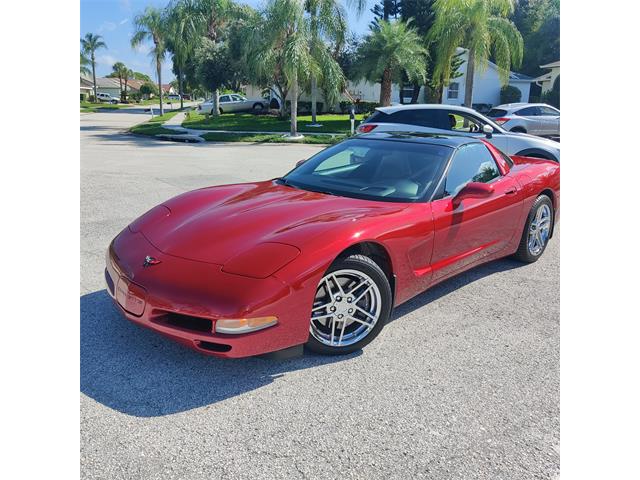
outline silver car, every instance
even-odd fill
[[[488,118],[467,107],[439,104],[413,104],[385,107],[378,107],[375,112],[356,128],[359,133],[391,131],[407,132],[450,133],[454,132],[478,137],[485,136],[493,144],[508,155],[518,155],[543,158],[560,162],[560,143],[552,140],[523,133],[513,133],[506,130]]]
[[[227,113],[247,111],[252,111],[256,113],[260,112],[268,107],[268,101],[261,99],[247,99],[246,97],[236,94],[224,94],[219,97],[219,105],[220,113]],[[214,102],[212,98],[198,105],[198,110],[203,113],[211,114]]]
[[[550,105],[537,103],[513,103],[493,107],[487,115],[504,129],[513,132],[528,133],[533,135],[559,137],[560,135],[560,111]]]

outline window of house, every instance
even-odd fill
[[[458,99],[459,89],[459,83],[455,82],[452,82],[448,87],[447,98],[450,99]]]

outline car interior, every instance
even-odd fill
[[[323,184],[347,189],[352,192],[357,192],[370,196],[388,197],[411,200],[418,199],[422,197],[437,179],[438,171],[442,164],[442,160],[449,154],[449,149],[442,150],[438,148],[435,154],[425,147],[422,152],[408,152],[395,149],[370,148],[363,154],[359,155],[355,152],[343,151],[340,155],[341,161],[337,162],[333,157],[319,164],[313,172],[313,176],[320,176]]]

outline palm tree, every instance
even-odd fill
[[[245,7],[240,5],[235,4],[232,0],[177,0],[183,11],[183,25],[182,30],[184,35],[191,39],[191,48],[197,43],[193,40],[199,36],[205,36],[215,44],[221,41],[225,30],[229,23],[234,20],[244,16],[246,12]],[[213,92],[214,105],[212,111],[213,115],[219,115],[219,88]]]
[[[451,71],[451,61],[458,47],[468,48],[468,59],[465,84],[465,106],[472,106],[474,73],[477,66],[480,71],[486,70],[490,54],[495,61],[502,84],[508,83],[510,66],[517,66],[521,63],[523,55],[523,39],[514,24],[506,18],[514,11],[514,0],[436,0],[434,4],[435,20],[428,39],[437,44],[437,54],[434,71],[434,77],[439,78],[444,85],[449,83]]]
[[[267,5],[260,28],[256,28],[254,36],[247,43],[252,47],[247,56],[256,76],[281,82],[281,110],[288,94],[291,99],[291,119],[290,136],[297,137],[297,107],[300,85],[306,83],[311,77],[320,78],[325,77],[330,80],[324,83],[328,94],[337,98],[344,81],[343,72],[325,45],[312,52],[313,40],[309,18],[305,17],[305,3],[300,0],[271,0]]]
[[[183,98],[183,78],[187,62],[194,52],[194,48],[198,40],[198,32],[197,25],[194,29],[194,20],[189,9],[189,3],[182,0],[180,0],[168,6],[168,29],[167,48],[172,54],[172,60],[174,67],[174,71],[178,80],[178,88],[180,96],[180,109],[184,108]]]
[[[119,81],[120,95],[122,101],[123,98],[123,77],[125,76],[127,68],[122,62],[116,62],[112,67],[112,71],[117,77]]]
[[[128,80],[133,77],[134,73],[132,69],[129,69],[125,67],[125,68],[122,73],[124,86],[124,96],[123,100],[126,102],[127,100],[127,96]]]
[[[85,56],[81,51],[80,53],[80,74],[86,76],[90,74],[91,70],[88,68],[91,63],[90,59]]]
[[[98,102],[97,101],[97,89],[95,67],[95,52],[100,48],[108,48],[100,35],[95,35],[91,33],[87,33],[84,38],[80,40],[82,48],[82,52],[90,58],[92,69],[93,84],[94,96],[94,101]]]
[[[391,95],[392,83],[400,81],[404,71],[411,82],[425,82],[427,51],[419,35],[409,22],[379,20],[378,25],[365,39],[358,51],[358,59],[355,70],[356,79],[364,78],[372,82],[381,81],[380,104],[388,107],[391,103]]]
[[[344,9],[338,0],[304,0],[305,6],[305,10],[309,16],[310,34],[310,43],[309,48],[314,58],[322,61],[326,54],[327,48],[323,37],[335,42],[339,49],[344,42],[345,33],[347,29]],[[312,124],[317,124],[317,85],[318,79],[313,72],[310,76],[311,102]]]
[[[162,11],[154,7],[146,7],[143,13],[138,15],[134,18],[135,32],[131,40],[132,47],[135,48],[147,40],[151,40],[154,46],[150,53],[155,63],[157,73],[160,109],[160,115],[163,115],[164,111],[163,107],[161,74],[162,64],[165,57],[166,49],[167,23]]]

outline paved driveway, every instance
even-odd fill
[[[319,151],[318,147],[301,145],[191,144],[162,143],[120,134],[123,129],[148,117],[145,113],[112,112],[81,115],[81,262],[81,472],[85,479],[272,479],[276,478],[447,479],[522,479],[555,478],[559,467],[559,231],[540,262],[525,266],[510,260],[497,261],[452,279],[400,307],[379,337],[363,351],[340,359],[310,356],[284,361],[258,359],[222,360],[205,357],[172,343],[119,317],[103,287],[104,252],[110,240],[133,218],[170,196],[206,185],[272,178],[289,170],[297,161]]]

